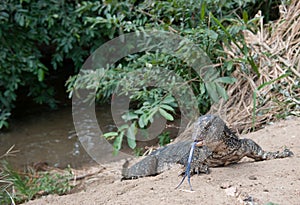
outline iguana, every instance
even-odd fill
[[[156,175],[168,169],[172,164],[177,163],[184,165],[186,169],[182,174],[184,176],[181,182],[177,187],[179,187],[187,175],[190,188],[192,189],[190,182],[190,176],[196,173],[209,173],[209,167],[225,166],[231,164],[236,163],[246,156],[257,161],[288,157],[294,154],[287,148],[280,152],[266,152],[256,143],[250,139],[240,139],[229,129],[221,118],[215,115],[205,115],[198,118],[194,125],[193,133],[189,140],[181,141],[164,147],[159,149],[152,154],[147,156],[142,160],[128,168],[128,162],[123,165],[122,176],[123,174],[123,179],[129,179],[146,176]]]

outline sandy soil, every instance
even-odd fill
[[[252,138],[266,150],[272,151],[281,150],[286,146],[294,152],[294,156],[290,158],[258,162],[253,162],[246,159],[235,165],[224,167],[211,169],[211,174],[207,175],[193,176],[191,180],[195,191],[190,192],[186,181],[179,190],[174,189],[181,179],[178,174],[181,170],[181,166],[175,165],[172,169],[154,177],[149,177],[132,180],[121,181],[121,175],[120,170],[123,162],[120,162],[108,165],[103,170],[100,166],[89,168],[90,173],[101,169],[98,173],[84,179],[79,187],[69,194],[62,196],[46,196],[26,203],[26,205],[39,205],[44,204],[59,205],[82,204],[86,205],[103,204],[231,204],[265,204],[269,202],[277,204],[286,204],[293,205],[300,204],[300,118],[295,118],[284,121],[278,122],[276,124],[267,126],[261,130],[242,137]]]

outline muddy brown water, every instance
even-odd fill
[[[15,156],[6,158],[10,163],[12,165],[17,168],[23,168],[29,165],[31,166],[35,163],[42,162],[46,162],[51,166],[60,168],[64,168],[69,165],[73,168],[80,168],[97,164],[85,150],[79,140],[74,127],[71,107],[67,107],[58,110],[49,112],[42,111],[29,114],[25,114],[11,121],[9,130],[4,132],[0,132],[0,156],[7,151],[10,147],[14,146],[14,150],[18,150]],[[102,131],[106,132],[112,131],[117,128],[111,115],[111,104],[96,106],[96,114],[98,123]],[[158,141],[157,137],[151,140],[138,142],[138,147],[157,145]],[[178,125],[179,121],[177,120],[174,124],[165,129],[171,132],[171,136],[176,136],[178,131]],[[112,153],[105,153],[108,151],[100,153],[97,157],[103,158],[96,161],[103,161],[109,162],[111,158]],[[124,140],[122,151],[132,155],[133,151],[127,146],[126,140]],[[124,156],[128,157],[129,155]]]
[[[76,134],[74,127],[72,116],[72,107],[67,107],[56,111],[31,114],[12,120],[10,129],[4,132],[0,132],[0,156],[7,151],[10,147],[14,145],[14,149],[19,151],[15,156],[6,158],[12,165],[19,168],[39,162],[46,162],[51,166],[62,168],[66,167],[69,165],[74,168],[79,168],[83,166],[95,164],[94,160],[91,158],[83,148]],[[98,122],[105,131],[110,131],[115,127],[110,113],[110,105],[105,105],[96,109]]]

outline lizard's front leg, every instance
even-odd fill
[[[256,143],[253,140],[249,139],[241,139],[241,145],[240,149],[245,153],[245,157],[246,156],[255,160],[255,161],[259,161],[273,159],[280,158],[284,158],[288,157],[293,156],[293,152],[286,148],[281,152],[277,151],[278,152],[269,152],[265,151]]]
[[[210,150],[205,146],[201,147],[196,146],[197,142],[193,142],[195,143],[192,143],[189,155],[185,155],[179,162],[179,163],[184,165],[185,167],[185,171],[180,175],[184,175],[181,181],[176,188],[180,187],[186,177],[188,177],[188,181],[191,191],[193,190],[190,181],[191,175],[195,174],[196,172],[197,174],[204,173],[209,174],[209,167],[206,163],[206,159],[212,154]]]
[[[192,187],[190,181],[191,174],[190,173],[191,168],[191,164],[194,154],[194,152],[197,142],[193,142],[191,145],[190,153],[189,154],[186,165],[186,169],[184,173],[184,175],[181,182],[178,185],[175,189],[176,189],[181,186],[181,185],[186,177],[188,177],[188,182],[191,190],[192,192]]]

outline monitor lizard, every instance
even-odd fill
[[[209,173],[209,167],[225,166],[231,164],[239,162],[242,158],[247,157],[251,158],[257,161],[288,157],[294,155],[289,149],[285,148],[283,151],[271,152],[264,151],[257,143],[250,139],[245,138],[241,139],[231,131],[220,117],[215,115],[203,115],[193,124],[194,128],[193,133],[189,140],[181,141],[168,145],[157,150],[132,166],[128,167],[129,163],[127,161],[123,166],[122,174],[124,179],[130,179],[147,176],[156,175],[168,169],[172,164],[177,163],[181,164],[185,166],[185,170],[182,174],[183,178],[179,185],[176,188],[180,186],[187,175],[191,191],[190,177],[194,174]]]

